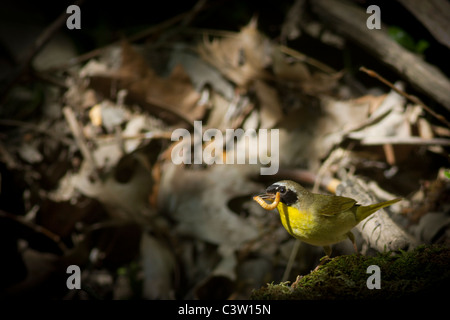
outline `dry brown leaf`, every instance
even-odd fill
[[[369,114],[371,114],[375,112],[375,111],[381,104],[385,99],[386,98],[386,94],[377,96],[371,95],[367,95],[357,98],[353,100],[356,103],[369,103]]]
[[[264,82],[264,81],[258,80],[254,82],[254,88],[259,101],[261,123],[260,128],[265,129],[273,128],[283,117],[281,103],[278,94],[277,90],[273,88]]]
[[[229,79],[239,86],[246,88],[256,79],[269,77],[264,69],[270,65],[272,60],[271,56],[272,46],[268,38],[261,34],[257,29],[256,19],[252,19],[248,25],[242,28],[240,32],[234,38],[215,39],[211,41],[206,40],[196,48],[203,59],[215,67]]]
[[[78,192],[90,198],[98,200],[105,208],[111,217],[127,221],[136,221],[140,223],[145,220],[149,213],[148,198],[152,185],[151,174],[138,162],[133,162],[128,165],[131,175],[130,179],[125,183],[116,179],[114,169],[104,175],[103,179],[94,181],[91,177],[91,171],[88,163],[84,160],[79,171],[75,173],[69,172],[61,179],[58,188],[49,193],[49,198],[55,201],[67,201],[75,197]],[[95,157],[100,154],[111,154],[114,150],[102,148],[98,148],[93,152]],[[116,164],[120,157],[119,155],[112,155],[117,157]],[[119,148],[115,145],[114,148]]]
[[[192,125],[193,121],[202,118],[206,109],[206,105],[198,104],[201,95],[196,91],[191,82],[189,77],[180,64],[173,68],[169,77],[165,78],[159,76],[151,68],[143,56],[128,44],[125,41],[122,45],[122,61],[120,67],[116,70],[109,70],[104,67],[98,67],[90,71],[84,71],[79,73],[90,78],[90,87],[101,93],[107,97],[114,99],[118,99],[118,92],[125,90],[126,92],[125,103],[136,104],[156,115],[161,118],[172,123],[182,121],[188,124]]]
[[[162,178],[159,191],[158,207],[163,208],[177,223],[176,230],[182,234],[186,234],[207,242],[237,249],[241,245],[247,241],[253,240],[259,235],[256,227],[230,210],[227,205],[230,198],[259,191],[260,187],[246,178],[249,171],[249,166],[237,165],[214,165],[205,170],[192,170],[167,162],[162,169]]]
[[[339,79],[343,76],[343,72],[339,72],[332,74],[328,74],[321,72],[312,73],[312,77],[307,81],[303,81],[300,86],[304,93],[311,95],[317,95],[328,92],[337,87]]]
[[[351,130],[358,127],[367,120],[368,110],[368,103],[356,103],[353,101],[341,101],[326,97],[321,98],[321,112],[310,112],[307,108],[292,111],[282,119],[280,126],[280,150],[284,150],[280,154],[280,163],[284,166],[303,166],[307,165],[309,169],[313,171],[318,170],[322,159],[336,146],[340,144],[347,133]]]
[[[192,123],[203,116],[205,109],[203,106],[196,106],[200,96],[194,89],[188,76],[181,65],[175,66],[171,74],[168,78],[161,78],[149,67],[143,56],[138,53],[128,44],[124,42],[123,46],[122,63],[119,72],[120,77],[129,81],[127,87],[131,94],[135,97],[139,97],[151,105],[155,105],[164,109],[168,109],[177,114],[181,115],[186,118]]]
[[[175,299],[174,292],[173,275],[176,265],[175,258],[173,254],[162,241],[144,232],[141,239],[140,249],[140,253],[142,261],[142,267],[144,276],[143,287],[143,297],[146,299]]]
[[[285,80],[298,82],[305,81],[309,80],[311,78],[311,74],[305,64],[299,61],[292,63],[288,63],[284,55],[279,48],[273,49],[273,66],[272,66],[274,74],[280,79]]]
[[[276,80],[280,82],[288,82],[290,86],[299,86],[305,94],[316,95],[329,91],[337,87],[339,79],[343,76],[343,72],[338,72],[324,64],[314,59],[300,53],[292,49],[282,46],[274,46],[272,53],[273,62],[272,63],[272,70],[276,76]],[[311,71],[307,66],[311,66]]]
[[[102,124],[101,106],[100,104],[96,104],[91,108],[89,112],[89,116],[91,123],[95,126],[100,127]]]
[[[357,131],[350,132],[348,136],[353,139],[361,140],[363,142],[372,138],[370,137],[377,137],[400,136],[407,137],[411,136],[411,130],[409,122],[405,113],[404,99],[394,92],[391,92],[370,117],[374,119],[379,118],[379,120]]]
[[[194,295],[196,299],[204,300],[205,299],[227,299],[233,291],[234,283],[236,279],[236,267],[238,263],[234,252],[231,248],[225,247],[219,247],[217,251],[219,252],[222,259],[217,264],[212,272],[202,281],[200,281],[194,289]],[[218,286],[220,286],[220,290],[216,290]]]

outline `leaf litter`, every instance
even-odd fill
[[[341,80],[345,72],[337,72],[324,64],[301,61],[302,54],[277,43],[259,31],[256,17],[238,32],[218,36],[205,31],[194,43],[170,42],[171,49],[133,45],[125,40],[71,71],[65,78],[66,90],[60,90],[58,115],[50,120],[40,119],[33,123],[4,119],[0,123],[6,129],[0,141],[3,203],[13,191],[20,195],[21,209],[5,205],[0,212],[5,238],[23,248],[4,255],[17,269],[10,283],[4,281],[3,295],[32,296],[48,282],[45,295],[54,298],[77,299],[113,298],[122,299],[203,299],[248,298],[252,290],[270,282],[281,280],[294,240],[281,229],[276,214],[267,214],[251,199],[269,184],[282,178],[296,179],[311,186],[324,180],[346,177],[351,180],[357,175],[380,184],[369,184],[369,192],[382,200],[393,194],[405,197],[404,203],[392,209],[392,219],[419,242],[448,244],[448,179],[444,174],[450,133],[447,128],[430,121],[421,108],[393,91],[383,94],[339,94],[353,90]],[[273,176],[259,176],[260,164],[195,164],[175,165],[169,156],[175,144],[170,135],[178,127],[190,130],[196,120],[203,122],[204,131],[210,128],[279,129],[279,173]],[[320,250],[303,244],[292,274],[308,273],[320,257]],[[78,293],[61,288],[69,264],[79,265],[83,270],[82,281],[90,287]],[[18,190],[9,191],[3,185],[21,179]],[[246,136],[236,144],[257,143],[257,137]],[[152,59],[156,54],[166,58],[163,67]],[[351,253],[345,245],[338,245],[337,252]],[[312,173],[313,179],[305,179],[299,170]],[[55,103],[47,102],[42,108],[55,108]]]

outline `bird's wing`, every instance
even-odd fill
[[[351,208],[356,204],[355,200],[350,198],[337,196],[319,195],[315,194],[315,201],[318,205],[316,208],[316,212],[321,215],[326,216],[333,216],[345,211],[349,210]]]

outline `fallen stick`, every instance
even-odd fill
[[[422,145],[429,146],[433,145],[450,146],[450,139],[440,138],[425,139],[420,137],[376,137],[370,136],[362,139],[360,142],[363,145],[383,145],[387,144],[394,145]],[[349,135],[350,139],[352,137],[350,133]]]
[[[409,100],[414,103],[419,105],[426,111],[443,123],[450,127],[450,122],[447,121],[443,116],[436,113],[418,98],[418,97],[408,94],[402,90],[398,88],[393,84],[384,78],[374,71],[368,69],[364,67],[360,67],[360,71],[364,72],[370,76],[375,78],[377,79],[388,86],[396,92]]]
[[[426,62],[419,56],[407,50],[402,47],[388,36],[386,26],[381,23],[381,29],[367,29],[366,22],[370,16],[364,10],[353,4],[347,1],[329,0],[316,0],[310,2],[312,9],[320,18],[325,23],[333,30],[361,46],[370,54],[374,56],[387,65],[395,70],[414,87],[421,91],[442,105],[448,110],[450,110],[450,96],[448,93],[450,89],[450,80],[437,67]]]
[[[363,239],[368,243],[370,247],[375,249],[380,252],[389,251],[410,250],[418,245],[418,241],[406,232],[393,221],[383,208],[364,220],[355,227],[361,234]],[[377,202],[371,195],[370,189],[364,181],[354,176],[345,178],[337,188],[336,194],[342,196],[350,197],[356,200],[360,205],[366,205]]]
[[[71,131],[75,139],[75,141],[79,148],[82,154],[84,159],[90,164],[92,172],[95,178],[99,178],[97,170],[98,168],[96,161],[89,148],[87,145],[84,135],[80,126],[73,111],[70,107],[67,106],[63,108],[63,113]]]

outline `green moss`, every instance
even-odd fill
[[[379,299],[439,296],[450,283],[450,248],[435,246],[420,246],[413,251],[407,252],[402,251],[398,254],[391,252],[381,253],[374,257],[369,257],[358,255],[339,256],[307,275],[300,277],[295,286],[288,283],[270,284],[253,292],[251,298],[256,299]],[[377,265],[380,269],[381,289],[368,289],[367,280],[373,273],[367,273],[367,268],[371,265]]]

